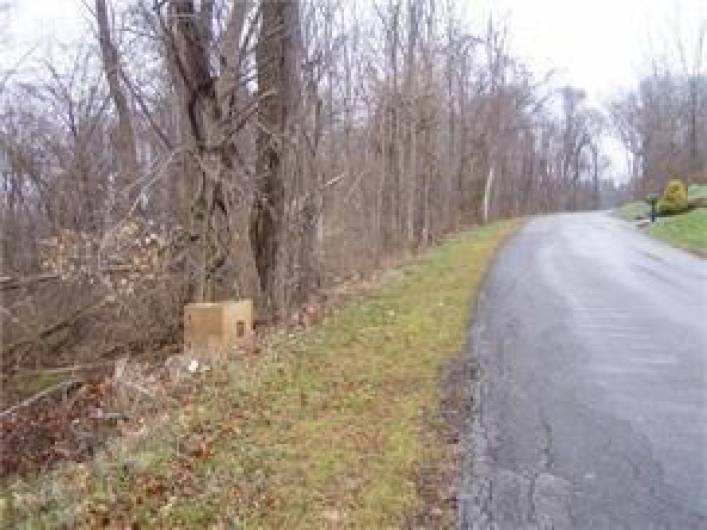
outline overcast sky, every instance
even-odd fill
[[[634,88],[639,78],[648,72],[651,56],[668,56],[676,61],[679,35],[686,50],[694,50],[700,26],[707,23],[707,0],[458,0],[460,8],[468,20],[483,20],[490,14],[509,25],[512,50],[519,54],[540,74],[552,70],[557,72],[556,82],[578,86],[586,90],[592,104],[602,107],[619,91]],[[629,177],[624,148],[616,138],[607,135],[604,139],[604,149],[612,161],[611,176],[618,181],[625,181]],[[702,63],[707,66],[707,56]]]
[[[539,71],[555,69],[560,72],[562,81],[584,87],[594,100],[603,100],[618,88],[632,85],[646,66],[646,58],[651,48],[661,50],[672,44],[667,37],[679,30],[688,42],[692,39],[699,24],[707,20],[707,0],[457,0],[459,9],[467,20],[480,26],[490,12],[510,26],[512,47]],[[24,49],[38,43],[43,50],[55,39],[66,41],[80,39],[85,23],[85,11],[80,0],[14,0],[14,7],[9,18],[9,42]]]
[[[674,36],[680,33],[687,46],[694,45],[699,26],[707,22],[707,0],[458,0],[467,17],[479,16],[477,9],[486,14],[491,12],[508,23],[514,50],[522,55],[533,65],[542,70],[557,69],[567,83],[578,85],[586,89],[594,100],[602,101],[618,89],[632,86],[647,67],[651,49],[658,53],[674,53],[677,49]]]
[[[512,51],[520,55],[540,74],[554,69],[557,73],[556,82],[583,87],[594,104],[601,105],[619,90],[632,87],[647,70],[651,53],[676,55],[676,35],[680,35],[687,49],[693,47],[699,26],[707,22],[707,0],[456,0],[459,11],[470,24],[481,31],[489,14],[509,26]],[[24,51],[35,47],[35,55],[45,55],[58,42],[70,43],[90,38],[86,33],[86,13],[81,0],[16,0],[7,21],[0,21],[5,30],[0,58],[4,70]],[[618,149],[613,149],[616,165],[620,166]]]

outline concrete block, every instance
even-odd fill
[[[254,337],[253,324],[253,302],[249,300],[231,301],[215,303],[197,303],[187,304],[184,309],[184,353],[194,355],[207,355],[220,352],[225,353],[232,352],[237,346],[249,346],[252,342]]]

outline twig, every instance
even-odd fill
[[[110,421],[110,420],[129,421],[130,418],[127,414],[118,412],[104,412],[100,411],[99,413],[94,415],[90,416],[90,419],[97,420],[103,420]]]
[[[29,286],[36,283],[40,283],[50,281],[56,281],[60,279],[59,274],[48,273],[25,277],[14,277],[4,276],[0,277],[0,291],[18,289]]]
[[[49,375],[76,372],[90,370],[98,368],[110,366],[116,363],[113,359],[108,361],[79,365],[75,365],[62,367],[33,370],[26,370],[16,373],[20,376],[29,375],[40,375],[45,374]]]
[[[112,301],[109,296],[96,303],[85,305],[74,312],[67,317],[44,328],[37,333],[36,337],[22,339],[3,348],[0,351],[3,355],[13,351],[21,346],[35,342],[38,339],[43,339],[60,330],[70,327],[81,317],[86,314],[99,309],[108,303]]]
[[[117,380],[118,383],[122,385],[135,390],[142,394],[147,396],[152,399],[156,399],[157,396],[152,392],[141,386],[136,383],[128,381],[122,380]]]
[[[74,379],[59,383],[44,390],[34,395],[11,407],[0,413],[0,418],[3,418],[22,408],[26,407],[54,393],[64,390],[68,393],[68,392],[77,388],[83,385],[82,380]]]

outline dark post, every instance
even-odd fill
[[[646,198],[646,202],[650,205],[650,218],[651,224],[655,222],[657,218],[657,209],[658,195],[654,193],[650,193]]]

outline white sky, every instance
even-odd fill
[[[677,48],[673,35],[682,34],[687,47],[695,43],[698,25],[707,23],[707,0],[458,0],[467,20],[483,19],[490,13],[509,24],[512,48],[541,71],[556,69],[562,74],[560,80],[584,88],[595,102],[603,101],[618,89],[632,87],[646,70],[651,51],[674,54]]]
[[[23,45],[45,43],[49,40],[56,37],[63,39],[77,37],[83,23],[85,10],[81,0],[10,0],[11,7],[9,21],[6,30],[10,32],[10,39],[13,45]]]
[[[489,14],[509,25],[512,51],[520,55],[541,75],[551,69],[557,72],[556,82],[583,87],[594,104],[601,105],[620,89],[634,87],[641,74],[646,73],[651,53],[676,56],[676,35],[681,35],[687,49],[693,49],[698,26],[707,23],[707,0],[454,0],[462,16],[480,31],[484,27]],[[58,42],[67,43],[90,39],[86,31],[86,13],[81,0],[9,0],[14,5],[7,21],[0,20],[0,72],[12,66],[15,60],[27,50],[34,49],[34,55],[46,57]],[[621,154],[616,150],[612,157],[621,167]]]
[[[618,87],[631,86],[645,67],[647,54],[651,48],[659,50],[675,45],[666,38],[678,28],[688,41],[693,38],[697,26],[707,20],[707,0],[456,0],[460,12],[472,23],[482,27],[489,12],[510,25],[513,49],[540,70],[556,69],[564,74],[562,79],[587,89],[593,98],[601,99]],[[85,25],[85,11],[81,0],[9,0],[13,6],[8,23],[4,24],[5,38],[11,45],[25,47],[38,44],[44,49],[54,38],[63,41],[81,40]]]
[[[44,59],[52,57],[58,45],[80,42],[88,40],[85,8],[80,0],[8,0],[11,6],[8,14],[0,15],[0,73],[12,68],[21,60],[21,70],[27,70],[37,65],[33,59]]]
[[[674,60],[678,57],[678,34],[689,54],[694,50],[700,26],[707,24],[707,0],[457,0],[464,17],[477,27],[485,23],[489,15],[508,24],[511,50],[525,59],[539,75],[554,69],[556,82],[581,87],[586,91],[592,104],[602,108],[617,92],[635,87],[639,79],[648,72],[651,56],[667,56]],[[628,179],[628,166],[624,149],[617,138],[606,135],[603,142],[605,152],[613,163],[608,175],[620,182]],[[707,45],[703,51],[703,68],[707,68]]]

